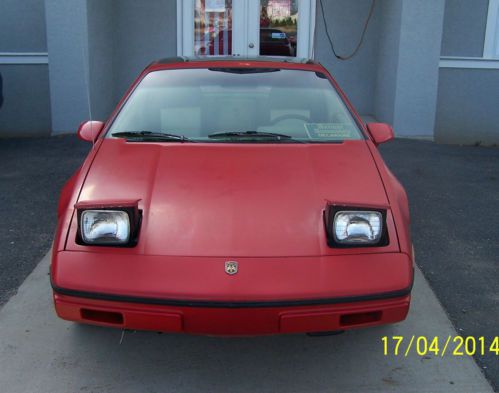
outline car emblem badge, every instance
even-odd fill
[[[234,261],[228,261],[226,262],[225,263],[225,272],[230,275],[234,275],[234,274],[238,273],[238,262]]]

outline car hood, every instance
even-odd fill
[[[138,249],[145,254],[154,255],[246,257],[263,256],[307,256],[328,254],[324,228],[323,213],[327,203],[350,205],[387,205],[386,193],[366,141],[350,141],[334,144],[271,144],[175,143],[131,143],[121,139],[106,139],[102,143],[88,173],[79,198],[79,202],[138,200],[143,214]]]

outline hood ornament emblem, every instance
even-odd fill
[[[225,272],[230,275],[235,275],[237,272],[238,274],[238,262],[234,261],[228,261],[226,262],[225,263]]]

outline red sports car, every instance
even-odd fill
[[[407,316],[413,279],[413,255],[406,193],[382,160],[376,146],[394,137],[390,126],[374,122],[365,126],[326,68],[310,60],[258,58],[178,58],[155,61],[142,72],[106,124],[94,121],[82,124],[77,134],[94,145],[82,166],[63,188],[58,210],[58,227],[53,248],[51,278],[57,315],[66,320],[121,328],[217,335],[251,335],[304,332],[319,333],[398,322]]]

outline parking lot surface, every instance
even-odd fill
[[[52,310],[48,277],[48,259],[44,259],[15,295],[17,290],[49,248],[55,226],[55,213],[59,191],[64,182],[82,161],[90,145],[77,141],[75,136],[50,138],[0,140],[0,211],[3,221],[0,231],[0,305],[10,299],[0,311],[0,386],[8,386],[8,391],[92,391],[96,392],[129,391],[389,391],[467,392],[492,391],[472,359],[467,357],[424,357],[410,353],[408,357],[384,356],[380,337],[393,334],[436,336],[443,337],[450,334],[476,337],[485,336],[488,342],[499,333],[499,226],[494,224],[499,220],[499,149],[435,145],[430,142],[399,140],[381,147],[383,157],[407,189],[411,205],[413,237],[418,263],[436,295],[432,293],[419,273],[416,280],[413,304],[408,320],[399,325],[349,332],[343,335],[323,338],[300,336],[225,339],[149,333],[126,333],[120,346],[121,331],[78,326],[58,320]],[[499,364],[497,356],[490,354],[474,357],[495,388],[499,389]]]
[[[0,139],[0,215],[2,222],[0,229],[0,306],[8,300],[50,247],[55,229],[57,204],[60,190],[64,183],[81,164],[91,145],[78,140],[75,135],[49,138]]]

